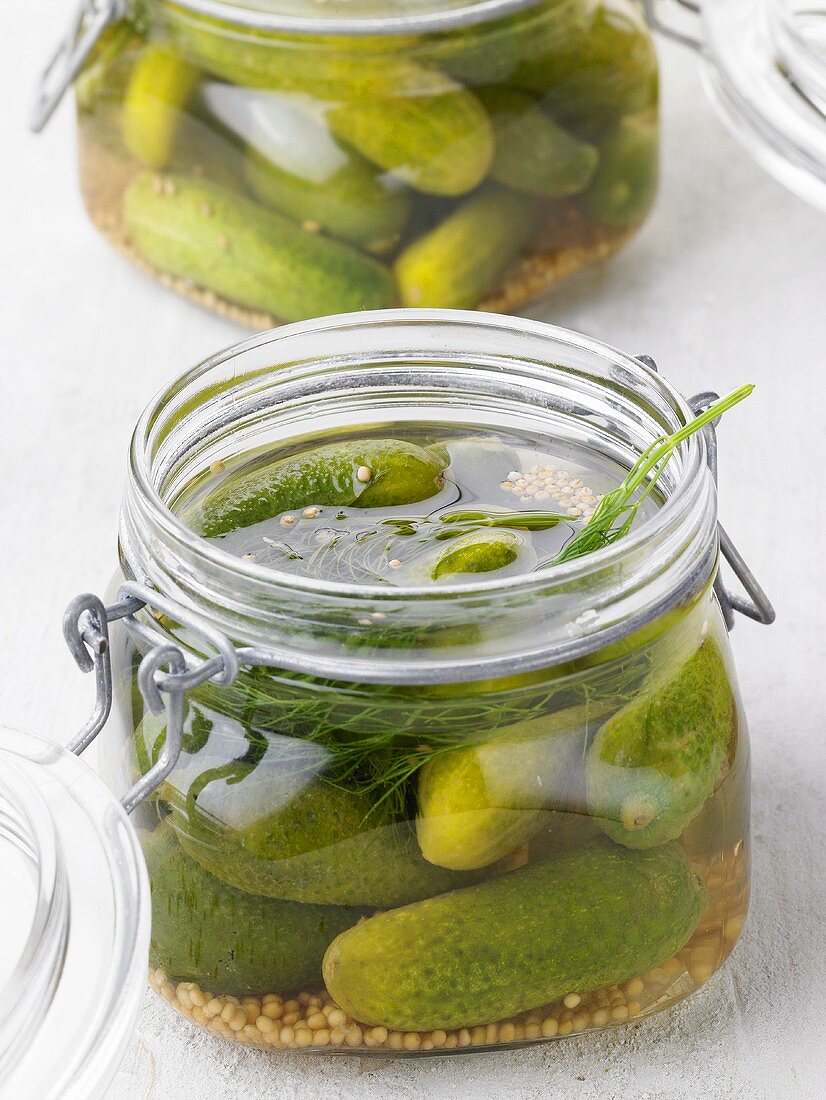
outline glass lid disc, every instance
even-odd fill
[[[760,164],[788,188],[816,206],[826,210],[826,0],[714,0],[703,5],[705,78],[713,99],[727,125]]]
[[[95,1100],[103,1096],[129,1045],[146,984],[150,915],[148,880],[136,834],[121,806],[89,767],[66,750],[42,738],[0,727],[0,1046],[1,1095],[49,1100]]]
[[[174,0],[174,6],[199,14],[253,28],[294,33],[314,33],[354,35],[435,32],[482,23],[535,6],[542,0]]]

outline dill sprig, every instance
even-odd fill
[[[655,440],[641,455],[620,486],[605,495],[589,521],[567,544],[550,564],[554,565],[569,561],[610,545],[627,534],[640,507],[652,491],[677,447],[684,441],[750,395],[754,389],[754,385],[744,385],[718,401],[672,434]]]

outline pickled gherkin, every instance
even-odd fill
[[[414,33],[388,16],[368,33],[358,12],[323,13],[342,25],[330,33],[297,32],[274,12],[216,16],[158,0],[148,0],[128,19],[110,28],[78,81],[83,192],[95,224],[143,269],[186,297],[256,329],[320,314],[404,305],[512,310],[584,267],[603,261],[624,244],[652,206],[657,183],[657,69],[650,36],[627,0],[540,0],[507,15],[453,25]],[[241,206],[230,218],[232,230],[206,234],[172,202],[151,206],[152,233],[135,208],[142,168],[224,187]],[[248,201],[283,220],[266,226]],[[251,224],[249,234],[238,229],[238,219]],[[152,186],[169,187],[161,175]]]

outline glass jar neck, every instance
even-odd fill
[[[320,5],[309,0],[160,0],[199,17],[206,17],[231,26],[259,32],[345,36],[390,35],[413,33],[432,33],[485,24],[534,7],[548,5],[549,0],[421,0],[414,2],[393,3],[388,0],[359,0],[355,3]],[[554,4],[564,0],[550,0]]]
[[[120,534],[123,573],[205,619],[240,645],[256,647],[280,667],[352,681],[425,682],[468,680],[546,667],[598,650],[692,597],[708,583],[717,564],[716,498],[702,436],[693,436],[676,451],[659,482],[665,501],[655,514],[612,545],[581,558],[524,575],[445,586],[352,585],[289,574],[236,558],[193,533],[175,514],[175,501],[213,466],[256,448],[294,446],[297,440],[361,428],[368,433],[425,422],[477,431],[525,433],[584,448],[627,469],[652,442],[691,419],[686,403],[663,379],[634,359],[575,333],[527,320],[463,312],[397,310],[327,318],[265,332],[197,366],[156,397],[142,417],[134,435]],[[388,633],[377,638],[377,619]]]

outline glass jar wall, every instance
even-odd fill
[[[170,288],[253,327],[351,310],[402,306],[513,309],[579,269],[607,258],[637,230],[655,198],[658,158],[656,58],[646,25],[626,0],[573,0],[395,9],[385,3],[355,6],[343,17],[325,18],[325,7],[221,5],[202,15],[199,4],[147,0],[106,30],[77,82],[81,183],[89,215],[114,246]]]
[[[121,529],[122,580],[137,580],[158,592],[157,613],[111,627],[119,733],[109,736],[105,767],[113,787],[125,787],[152,765],[165,743],[166,719],[147,712],[136,683],[139,661],[156,642],[183,644],[196,666],[223,634],[242,650],[237,678],[194,686],[185,703],[183,754],[142,815],[142,838],[154,897],[150,981],[169,1003],[199,1025],[238,1042],[279,1049],[435,1052],[537,1041],[641,1018],[685,998],[722,965],[740,934],[748,901],[748,743],[724,623],[712,586],[717,564],[715,493],[702,436],[680,445],[661,480],[662,498],[623,540],[583,558],[531,571],[443,578],[439,584],[356,583],[288,571],[198,535],[185,505],[249,455],[298,455],[345,432],[365,438],[430,439],[442,455],[444,485],[459,484],[457,443],[508,439],[517,465],[527,437],[576,470],[592,460],[611,480],[659,436],[692,415],[667,384],[632,358],[558,329],[489,317],[398,314],[329,319],[266,333],[188,373],[151,405],[136,431]],[[319,520],[309,497],[297,523]]]

